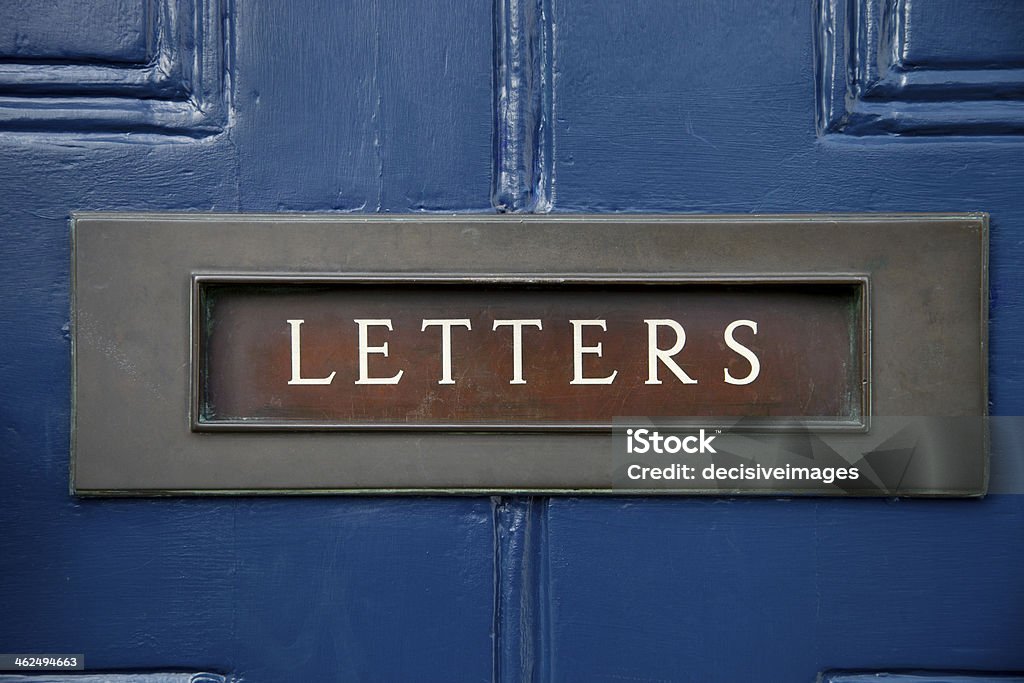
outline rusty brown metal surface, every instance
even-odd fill
[[[864,404],[865,336],[860,282],[673,282],[640,284],[625,282],[556,283],[494,282],[221,282],[197,281],[195,429],[404,427],[539,428],[606,426],[617,416],[686,417],[784,416],[825,418],[845,423],[861,419]],[[649,384],[648,319],[675,319],[685,329],[686,343],[674,359],[696,384],[683,383],[664,364],[659,364],[660,385]],[[368,354],[369,375],[384,378],[403,372],[398,384],[359,385],[358,319],[390,319],[394,330],[379,326],[368,328],[368,346],[389,345],[389,355]],[[573,318],[606,320],[607,331],[588,326],[583,333],[583,345],[602,344],[603,354],[585,353],[582,367],[589,378],[617,374],[612,384],[574,384]],[[737,328],[734,338],[761,361],[758,378],[746,386],[726,383],[724,371],[739,379],[751,372],[750,362],[725,344],[725,329],[734,320],[756,321],[757,335],[748,327]],[[499,319],[540,319],[544,328],[522,328],[522,384],[513,384],[513,329],[491,329]],[[421,327],[428,319],[469,319],[472,328],[454,327],[451,332],[451,384],[442,384],[442,329]],[[330,385],[291,385],[292,328],[288,320],[301,320],[301,376],[320,379],[336,373]],[[658,346],[668,350],[676,335],[662,326]]]

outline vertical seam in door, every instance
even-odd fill
[[[552,0],[495,0],[494,17],[494,112],[492,204],[497,211],[542,213],[551,211],[553,198],[554,140],[553,122],[554,96],[554,48],[555,28],[552,18]]]
[[[492,498],[494,529],[495,616],[494,625],[494,665],[493,680],[502,683],[508,681],[548,681],[549,626],[547,517],[549,498],[540,496],[506,496]]]
[[[554,0],[495,0],[493,28],[494,51],[493,74],[494,130],[491,204],[500,213],[544,213],[552,211],[554,196],[554,129],[555,27],[552,13]],[[493,557],[494,576],[493,681],[548,681],[549,626],[547,517],[550,500],[545,497],[505,496],[492,498],[494,532]]]

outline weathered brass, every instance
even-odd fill
[[[986,490],[987,462],[985,430],[965,431],[953,450],[921,447],[913,452],[927,474],[908,486],[712,486],[696,483],[629,484],[621,479],[622,430],[634,421],[669,421],[785,437],[787,431],[836,436],[847,450],[836,457],[856,460],[858,448],[879,450],[883,418],[928,415],[946,424],[987,415],[987,217],[983,214],[755,216],[430,216],[384,217],[261,215],[79,214],[73,220],[73,491],[94,496],[229,493],[809,493],[819,495],[980,495]]]

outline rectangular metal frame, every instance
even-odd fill
[[[864,415],[986,416],[987,412],[988,217],[984,214],[898,214],[757,216],[424,216],[128,214],[75,214],[72,224],[72,491],[78,495],[595,493],[616,495],[679,493],[670,489],[625,491],[611,488],[601,467],[611,449],[610,435],[580,429],[501,431],[430,429],[299,431],[193,431],[193,281],[218,273],[244,277],[450,278],[485,283],[511,278],[563,280],[575,278],[702,281],[863,278],[866,390]],[[940,471],[927,495],[979,495],[985,487],[966,490],[942,479]],[[685,494],[723,494],[721,490],[685,490]]]

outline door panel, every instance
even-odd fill
[[[198,49],[199,62],[223,63],[230,113],[218,132],[139,124],[133,111],[181,104],[125,85],[133,75],[117,72],[116,107],[89,89],[71,87],[68,107],[80,114],[74,127],[44,117],[0,120],[0,227],[0,349],[0,480],[6,489],[0,504],[0,650],[7,652],[71,651],[84,653],[89,670],[208,670],[251,681],[326,680],[488,680],[492,677],[493,547],[491,503],[487,498],[303,499],[78,500],[68,495],[69,355],[69,214],[73,210],[302,211],[362,211],[480,210],[489,207],[491,143],[491,10],[488,5],[320,3],[315,10],[296,2],[218,4],[226,42]],[[49,93],[15,83],[5,86],[25,111],[45,111]],[[20,68],[26,73],[66,60],[68,69],[78,68],[75,56],[59,52]],[[73,27],[85,5],[65,2],[60,20]],[[183,11],[192,3],[160,0],[156,11]],[[22,21],[56,21],[25,6]],[[91,69],[129,70],[111,59]],[[121,5],[94,0],[97,11]],[[99,48],[108,35],[94,34]]]
[[[239,160],[237,198],[241,211],[344,211],[393,212],[489,210],[492,145],[492,14],[490,4],[447,1],[426,3],[350,2],[325,3],[314,11],[295,3],[237,2],[235,90],[237,119],[230,137]]]
[[[893,119],[915,112],[943,125],[896,136],[884,121],[872,129],[816,131],[816,83],[826,62],[845,74],[847,26],[892,19],[873,15],[855,20],[847,14],[882,6],[911,15],[914,53],[949,55],[949,40],[963,24],[985,35],[998,23],[1022,27],[1015,3],[908,2],[724,3],[649,2],[616,8],[585,0],[555,2],[556,211],[724,212],[929,211],[976,209],[991,212],[991,409],[994,414],[1020,415],[1022,375],[1015,346],[1020,334],[1020,230],[1024,228],[1022,144],[1015,132],[1014,103],[998,83],[1017,65],[1002,57],[1006,43],[993,40],[991,58],[959,57],[941,64],[950,85],[916,105],[905,105],[906,93],[885,96]],[[625,502],[553,499],[548,512],[550,630],[547,665],[551,680],[575,680],[812,681],[818,671],[833,669],[1019,670],[1024,667],[1024,589],[1017,569],[1024,561],[1024,506],[1019,495],[992,495],[981,501],[662,500]],[[1013,445],[997,441],[992,452],[994,483],[1021,454]],[[969,58],[982,60],[990,71],[986,87],[968,88],[962,65]],[[955,113],[967,101],[1004,122],[999,129]],[[840,34],[825,20],[830,12],[843,18]],[[821,52],[832,38],[840,45],[827,61]]]

